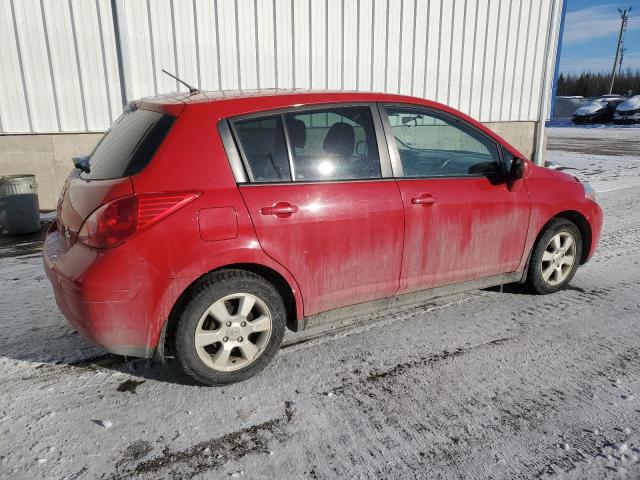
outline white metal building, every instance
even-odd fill
[[[492,126],[527,154],[534,153],[536,125],[546,117],[562,0],[287,0],[0,0],[0,173],[36,173],[39,177],[43,207],[50,207],[70,164],[70,155],[88,151],[99,137],[87,133],[104,131],[121,112],[124,101],[179,89],[180,85],[161,72],[162,67],[206,90],[281,87],[386,91],[424,97],[451,105]]]

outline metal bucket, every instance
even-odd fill
[[[9,175],[11,176],[0,176],[0,228],[3,234],[8,235],[17,235],[37,232],[41,229],[36,179],[34,175]]]

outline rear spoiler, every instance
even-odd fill
[[[130,112],[138,109],[154,111],[170,115],[176,117],[180,115],[186,105],[183,101],[170,97],[157,97],[155,98],[145,99],[129,102],[125,107],[125,112]]]

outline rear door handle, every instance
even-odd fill
[[[411,203],[413,204],[426,205],[432,205],[436,203],[436,198],[434,197],[430,194],[423,194],[423,195],[411,199]]]
[[[279,218],[284,218],[288,217],[292,214],[298,212],[298,207],[287,202],[278,202],[272,206],[266,207],[262,207],[260,211],[262,215],[273,215]]]

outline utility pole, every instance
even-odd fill
[[[628,15],[632,8],[632,6],[624,10],[618,9],[621,19],[621,26],[619,34],[618,41],[615,58],[612,70],[611,77],[611,82],[608,94],[611,94],[613,89],[619,57],[621,61],[621,48],[623,44],[624,38],[624,33],[625,33],[628,20]]]

